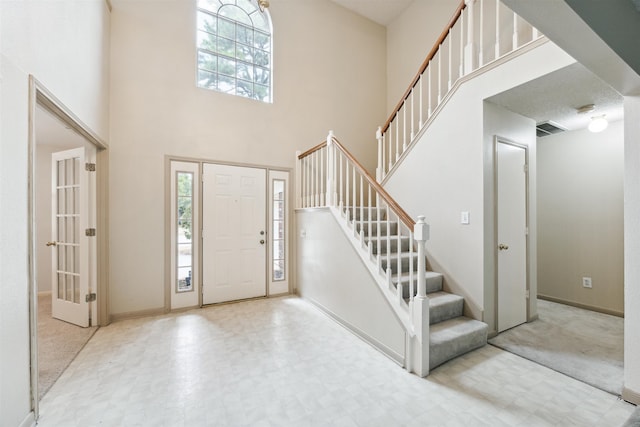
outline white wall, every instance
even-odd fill
[[[620,314],[624,312],[623,260],[624,256],[623,233],[624,122],[612,122],[607,129],[600,133],[592,133],[585,129],[547,136],[538,139],[538,272],[539,282],[538,293],[544,296]],[[593,288],[589,289],[582,286],[582,277],[592,277]]]
[[[109,34],[109,13],[103,0],[74,1],[62,0],[54,2],[28,1],[0,1],[1,78],[0,84],[0,201],[0,335],[0,426],[16,426],[30,418],[30,379],[28,285],[28,209],[27,204],[28,172],[28,75],[33,74],[38,79],[78,116],[103,138],[107,138],[108,110],[108,82],[107,78]]]
[[[625,364],[623,396],[636,404],[640,404],[640,339],[640,311],[637,307],[640,303],[640,220],[640,161],[640,101],[640,97],[633,97],[627,96],[624,101],[625,122],[624,127],[624,218],[624,281],[625,333],[624,337],[625,351],[624,358]]]
[[[537,315],[537,308],[536,299],[538,278],[536,265],[537,243],[537,202],[536,198],[537,188],[536,180],[537,168],[537,152],[535,124],[534,120],[509,111],[490,102],[484,102],[484,111],[484,225],[484,321],[490,325],[490,334],[496,332],[495,306],[496,300],[495,292],[496,274],[495,249],[499,243],[495,239],[495,156],[495,136],[500,137],[527,147],[529,172],[528,179],[528,217],[529,221],[528,256],[528,282],[530,294],[535,297],[529,299],[528,306],[528,320],[534,320]]]
[[[405,335],[404,328],[398,319],[373,278],[330,211],[326,209],[296,211],[297,259],[297,283],[301,296],[315,303],[396,360],[401,363],[404,359]]]
[[[414,0],[407,9],[387,26],[387,106],[387,116],[393,110],[417,73],[420,67],[457,8],[460,4],[460,0]],[[378,123],[379,127],[385,123]]]
[[[486,145],[483,119],[484,113],[483,100],[491,96],[575,62],[571,57],[549,42],[462,84],[405,159],[401,166],[391,175],[385,187],[407,212],[414,217],[423,213],[431,227],[431,237],[427,244],[428,261],[433,269],[444,274],[446,288],[465,297],[467,308],[474,317],[481,318],[486,302],[485,287],[494,285],[485,274],[486,258],[486,238],[485,223],[493,218],[485,218],[485,180],[494,176],[486,170]],[[460,225],[460,211],[470,211],[471,223],[467,225]],[[491,320],[485,311],[486,320]]]
[[[330,129],[371,171],[376,166],[374,129],[384,118],[385,86],[385,28],[327,1],[272,0],[270,8],[274,31],[274,103],[270,104],[196,88],[195,2],[169,0],[160,2],[115,1],[112,16],[112,65],[110,218],[111,224],[111,292],[112,314],[119,314],[164,308],[164,298],[164,156],[169,155],[294,169],[295,150],[305,150],[322,141]]]

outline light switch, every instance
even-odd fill
[[[470,222],[470,215],[468,211],[462,211],[461,214],[461,224],[468,225]]]

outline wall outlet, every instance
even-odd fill
[[[466,225],[468,225],[470,222],[470,215],[468,211],[462,211],[461,214],[461,224]]]
[[[582,284],[584,288],[592,288],[592,278],[590,277],[583,277],[582,280]]]

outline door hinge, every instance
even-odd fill
[[[96,164],[94,163],[85,163],[85,169],[86,171],[95,172],[96,170]]]
[[[96,301],[97,297],[96,293],[90,293],[85,296],[85,301],[87,302],[91,302]]]
[[[94,228],[87,228],[85,231],[85,235],[89,237],[95,237],[96,235],[96,229]]]
[[[528,299],[530,298],[530,290],[527,289],[525,295],[527,300]]]

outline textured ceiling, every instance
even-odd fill
[[[610,121],[616,121],[623,118],[623,97],[580,64],[576,63],[564,68],[492,97],[487,100],[509,110],[533,119],[538,123],[550,120],[569,130],[574,130],[586,128],[592,116],[606,114],[606,118]],[[595,109],[592,113],[584,114],[578,114],[576,109],[587,104],[595,104]]]
[[[404,11],[413,0],[332,0],[332,1],[369,19],[382,25],[386,26],[396,18],[403,11]],[[417,0],[421,1],[425,0]]]

